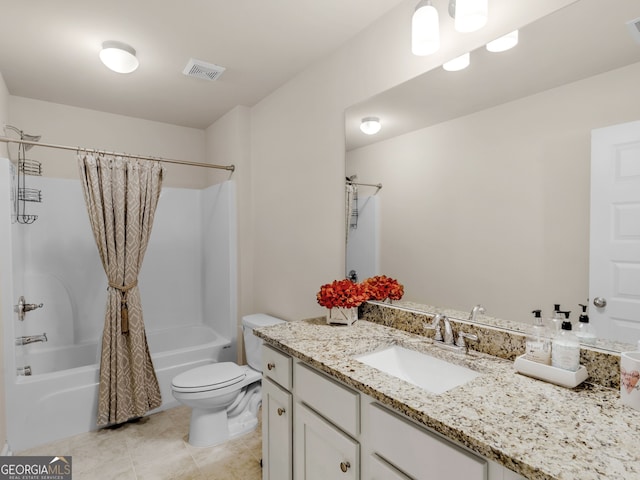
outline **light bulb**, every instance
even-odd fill
[[[373,135],[379,132],[381,128],[381,124],[378,117],[364,117],[361,122],[360,128],[362,132],[368,135]]]
[[[490,52],[499,53],[510,49],[514,47],[518,44],[518,30],[511,32],[488,43],[487,42],[486,49]]]
[[[454,26],[456,31],[461,32],[472,32],[480,29],[487,23],[488,13],[488,0],[456,0]]]
[[[440,48],[439,17],[436,8],[432,6],[430,1],[422,0],[417,5],[412,17],[412,28],[411,32],[412,38],[412,52],[414,55],[421,56],[429,55],[436,52]]]
[[[443,69],[450,71],[458,71],[464,69],[469,66],[470,62],[470,53],[466,53],[449,61],[443,64]]]

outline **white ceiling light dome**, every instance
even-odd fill
[[[377,133],[381,130],[381,123],[379,117],[364,117],[361,122],[360,128],[362,132],[368,135],[373,135]]]
[[[130,73],[136,70],[139,66],[139,62],[136,56],[136,51],[130,46],[124,43],[116,41],[105,41],[102,45],[102,49],[100,53],[100,58],[104,65],[113,71],[119,73]]]

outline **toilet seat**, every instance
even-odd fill
[[[222,389],[241,382],[245,379],[246,375],[245,370],[233,362],[220,362],[195,368],[178,375],[172,380],[172,388],[175,392],[186,393],[195,393]]]

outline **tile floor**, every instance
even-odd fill
[[[198,448],[190,446],[187,442],[189,426],[190,411],[187,407],[179,406],[112,429],[106,429],[82,434],[28,450],[16,453],[20,455],[72,455],[73,480],[246,480],[261,480],[261,425],[253,432],[216,447]]]

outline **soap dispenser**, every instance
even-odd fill
[[[541,315],[541,310],[535,310],[531,312],[534,314],[534,322],[531,335],[526,338],[526,346],[525,359],[546,365],[551,365],[551,343],[546,334],[546,332]]]
[[[551,328],[553,332],[559,332],[561,328],[562,323],[564,320],[563,313],[560,309],[560,304],[554,304],[554,312],[550,322]]]
[[[560,331],[556,335],[552,343],[552,366],[566,370],[576,372],[580,367],[580,344],[578,338],[572,331],[572,325],[569,319],[570,312],[563,312],[566,318],[562,323]]]
[[[578,305],[582,308],[582,312],[579,318],[579,324],[576,333],[576,335],[581,343],[592,345],[596,343],[596,336],[592,326],[591,326],[589,322],[589,318],[586,311],[588,305],[580,304]]]

